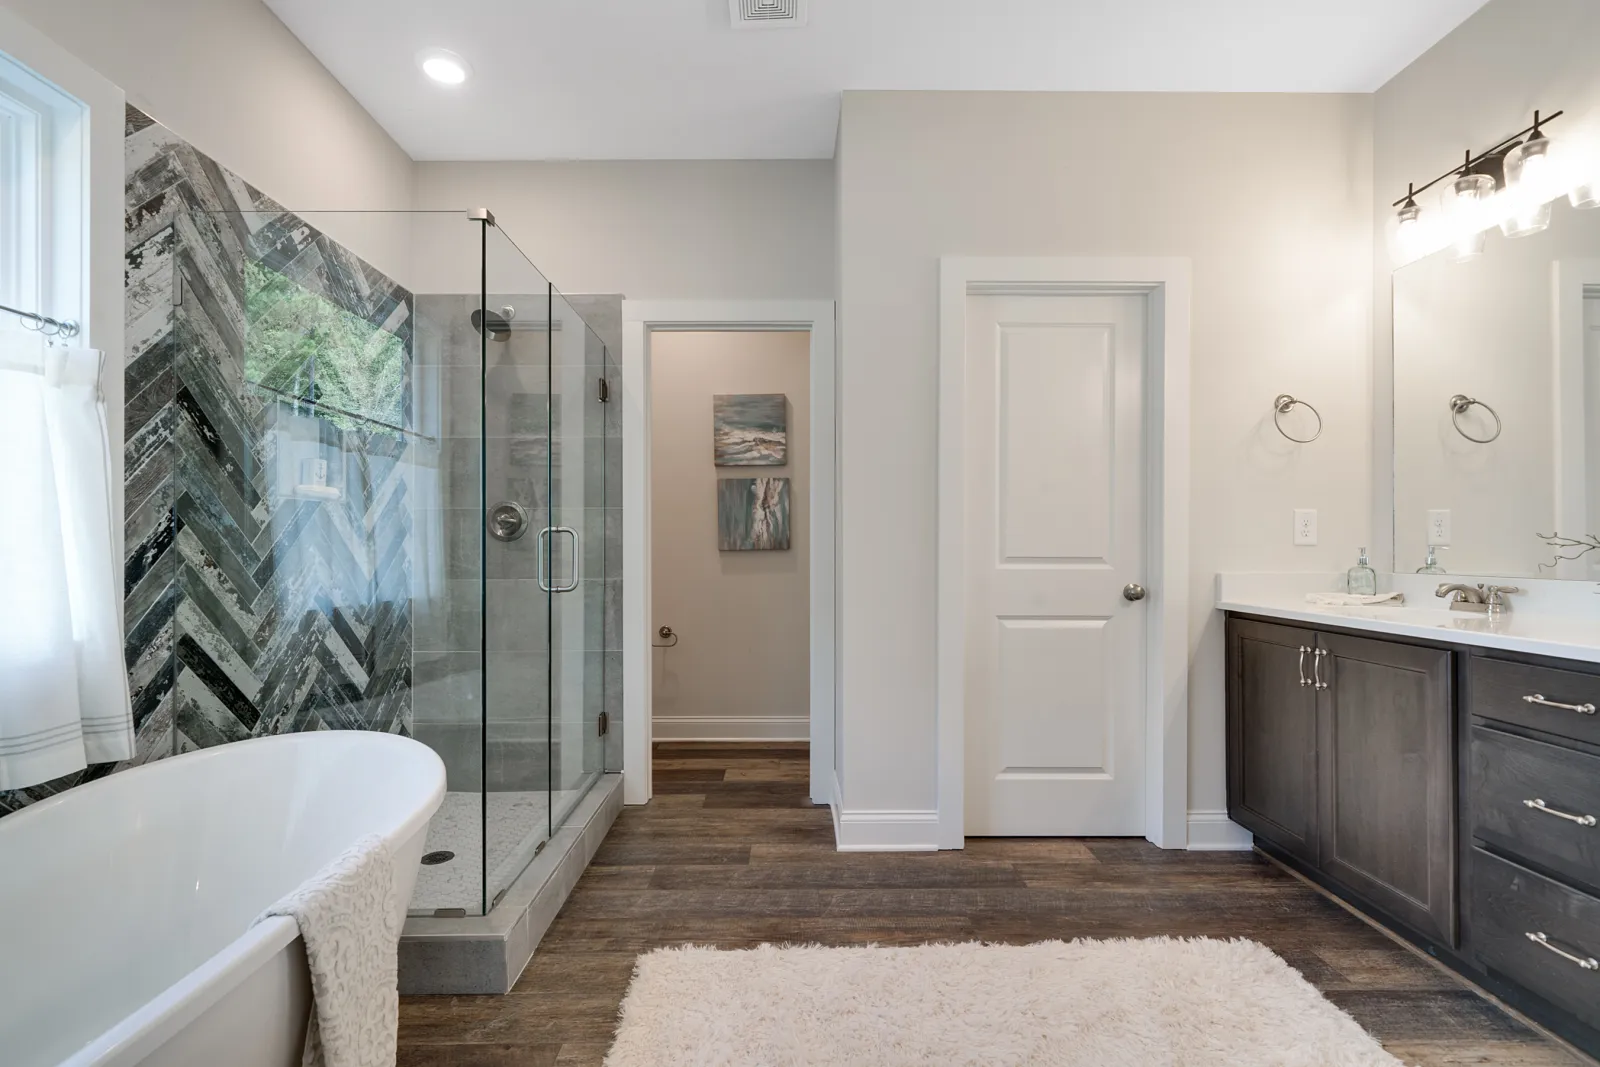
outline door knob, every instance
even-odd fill
[[[1131,583],[1124,588],[1123,593],[1124,598],[1131,602],[1135,602],[1143,600],[1146,596],[1146,590],[1142,585],[1135,583]]]

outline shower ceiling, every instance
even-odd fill
[[[763,32],[733,30],[727,0],[286,0],[265,2],[413,157],[421,160],[827,158],[833,155],[841,89],[1371,92],[1483,5],[1484,0],[924,0],[811,0],[806,26]],[[433,84],[419,73],[414,56],[426,48],[450,49],[472,64],[473,78],[458,87]]]

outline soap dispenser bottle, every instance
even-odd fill
[[[1347,571],[1347,585],[1349,593],[1357,595],[1376,595],[1376,573],[1368,562],[1367,550],[1363,547],[1359,549],[1358,564]]]
[[[1436,546],[1429,546],[1424,566],[1418,568],[1416,573],[1425,574],[1446,574],[1446,570],[1439,564],[1436,554],[1437,550]]]

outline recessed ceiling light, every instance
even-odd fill
[[[470,65],[460,56],[453,52],[444,49],[432,48],[418,53],[417,60],[420,67],[426,75],[435,81],[447,85],[458,85],[466,81],[471,72]]]

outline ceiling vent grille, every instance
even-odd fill
[[[807,22],[809,0],[729,0],[732,25],[737,29],[773,29],[804,26]]]

